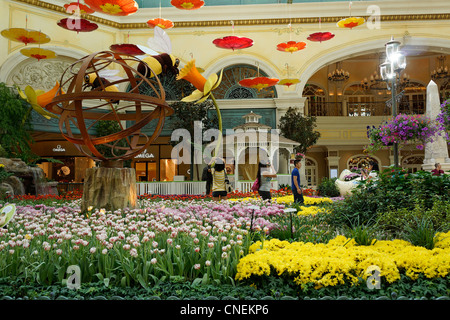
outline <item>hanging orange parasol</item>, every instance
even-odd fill
[[[259,91],[264,88],[268,88],[267,87],[276,85],[278,83],[279,79],[274,78],[262,77],[255,77],[253,78],[247,78],[240,81],[239,82],[240,85],[244,87],[253,88],[258,90]]]
[[[137,45],[133,44],[114,44],[110,46],[110,50],[116,53],[121,54],[125,54],[137,56],[145,55],[146,53],[140,49]]]
[[[138,10],[139,6],[135,0],[85,0],[85,2],[89,7],[98,12],[116,16],[126,16],[130,15],[134,13]]]
[[[78,2],[72,2],[68,4],[64,4],[64,8],[65,8],[67,13],[73,14],[76,13],[77,9],[79,10],[80,14],[91,14],[95,12],[95,11],[88,6],[83,4],[81,4]]]
[[[171,0],[171,4],[175,7],[179,9],[186,10],[195,10],[200,8],[204,5],[204,1],[200,0]]]
[[[147,25],[151,28],[155,28],[157,26],[163,29],[169,29],[173,27],[174,25],[172,21],[170,20],[159,18],[155,18],[147,21]]]
[[[277,50],[284,52],[289,52],[291,53],[296,52],[300,50],[302,50],[306,47],[306,43],[304,42],[289,41],[285,43],[281,43],[277,45]]]
[[[8,28],[10,29],[5,29],[1,31],[1,35],[10,40],[24,43],[26,45],[30,43],[35,44],[44,44],[50,42],[50,37],[40,31],[23,28]]]
[[[99,26],[95,23],[91,22],[88,20],[80,18],[75,19],[69,18],[65,18],[58,21],[57,25],[67,30],[79,32],[90,32],[96,30]]]
[[[49,59],[54,58],[56,57],[56,53],[54,51],[46,49],[38,48],[25,48],[21,50],[20,49],[21,55],[22,54],[28,57],[37,59],[39,61],[43,59]]]

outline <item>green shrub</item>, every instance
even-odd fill
[[[354,227],[347,230],[346,235],[347,238],[354,239],[357,245],[364,246],[369,246],[375,244],[376,240],[377,241],[375,238],[375,229],[370,226],[360,225]]]
[[[319,195],[326,197],[336,197],[340,195],[339,189],[337,187],[335,183],[335,182],[337,178],[327,179],[329,178],[323,178],[317,189],[319,193]]]
[[[424,217],[420,218],[416,218],[411,222],[407,224],[405,228],[406,232],[405,238],[415,246],[420,246],[430,250],[434,248],[435,244],[437,241],[435,237],[438,231],[435,229],[433,223],[429,217]]]

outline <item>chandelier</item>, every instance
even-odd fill
[[[437,58],[438,62],[438,67],[434,70],[432,71],[431,76],[432,80],[436,81],[437,80],[444,80],[450,78],[450,74],[448,70],[448,68],[445,64],[446,57],[445,56],[441,56]]]
[[[342,83],[348,80],[350,75],[348,71],[344,71],[341,66],[341,62],[337,62],[339,63],[336,63],[336,68],[333,72],[328,74],[328,80],[334,82],[338,83]]]

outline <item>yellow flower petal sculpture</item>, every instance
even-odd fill
[[[219,76],[215,73],[211,75],[207,79],[200,74],[199,69],[195,65],[195,59],[188,62],[185,67],[180,70],[177,80],[184,79],[188,81],[197,88],[190,95],[186,97],[181,100],[183,102],[192,102],[196,101],[196,105],[204,101],[210,97],[212,100],[216,110],[218,118],[219,126],[219,130],[222,134],[222,120],[220,110],[214,97],[212,91],[218,87],[221,84],[223,71],[222,69]],[[221,136],[220,134],[215,150],[215,155],[216,157],[221,141]]]
[[[31,105],[34,110],[47,119],[54,118],[58,118],[58,116],[52,113],[51,113],[44,109],[46,105],[50,102],[57,93],[59,88],[59,83],[57,82],[54,88],[53,88],[47,92],[40,90],[34,90],[31,86],[27,86],[24,91],[24,92],[18,88],[19,95]]]

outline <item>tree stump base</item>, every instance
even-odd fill
[[[131,168],[92,167],[86,170],[81,207],[81,211],[83,212],[87,211],[89,207],[96,208],[103,208],[110,212],[118,209],[130,208],[131,209],[136,207],[137,199],[135,169]]]

